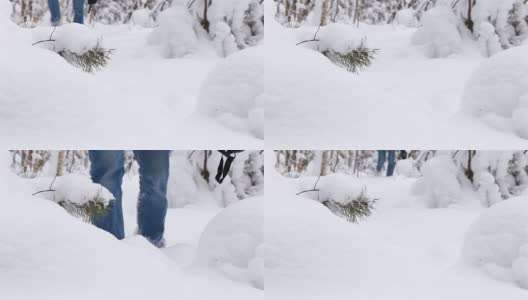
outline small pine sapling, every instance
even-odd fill
[[[372,49],[366,47],[363,40],[359,47],[355,48],[350,51],[346,53],[340,53],[333,50],[328,50],[321,52],[331,61],[338,66],[344,68],[348,71],[353,73],[357,73],[364,70],[371,65],[374,58],[377,53],[378,49]]]
[[[76,217],[80,218],[84,221],[89,223],[93,223],[97,221],[106,216],[113,205],[115,200],[112,200],[107,204],[99,191],[95,196],[95,197],[87,201],[81,205],[71,202],[66,199],[58,202],[59,205],[64,208],[67,212]]]
[[[96,47],[82,54],[78,54],[67,50],[62,50],[57,53],[64,58],[67,62],[76,67],[80,68],[84,71],[88,73],[93,73],[94,71],[98,71],[105,67],[108,63],[110,59],[110,55],[112,54],[112,49],[106,49],[101,47],[98,42]]]
[[[348,199],[347,204],[342,204],[331,199],[325,199],[321,202],[335,214],[346,219],[348,222],[357,223],[360,221],[365,219],[371,215],[374,209],[374,207],[378,199],[372,199],[367,196],[365,188],[363,189],[359,196],[353,198],[351,197]]]

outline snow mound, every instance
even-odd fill
[[[263,197],[242,200],[229,206],[212,219],[201,236],[198,247],[197,260],[197,264],[205,264],[214,268],[233,280],[250,282],[254,286],[261,289],[264,288],[263,260],[257,253],[257,247],[263,243],[263,224],[264,220],[263,203]]]
[[[441,6],[437,6],[425,12],[421,19],[423,27],[417,31],[412,40],[412,43],[416,45],[421,45],[424,47],[426,55],[431,58],[441,58],[449,56],[458,52],[461,47],[461,37],[457,27],[458,23],[457,17],[449,7]]]
[[[107,204],[115,198],[106,188],[99,184],[93,183],[89,177],[79,174],[69,174],[58,177],[54,180],[53,178],[42,177],[35,180],[35,192],[44,191],[50,189],[55,191],[39,193],[38,195],[46,198],[47,199],[58,203],[65,202],[78,205],[82,205],[97,198],[102,203]]]
[[[195,29],[195,23],[194,19],[187,8],[183,6],[174,6],[162,12],[159,17],[159,27],[152,32],[147,38],[147,42],[151,45],[159,46],[162,56],[166,58],[178,58],[192,53],[196,51],[198,42],[198,38]]]
[[[402,175],[408,177],[419,177],[420,173],[417,168],[415,164],[415,160],[411,158],[407,158],[409,159],[398,160],[395,168],[396,174]]]
[[[73,23],[69,23],[55,28],[47,27],[36,28],[34,35],[34,42],[42,41],[51,39],[55,42],[42,42],[37,45],[39,46],[55,52],[65,51],[66,50],[81,55],[97,47],[97,46],[102,47],[102,35],[89,27],[81,24]]]
[[[524,198],[513,198],[499,203],[488,209],[481,215],[477,219],[471,226],[466,235],[462,251],[462,261],[468,264],[480,268],[492,276],[497,278],[506,279],[510,278],[522,287],[528,289],[528,201]]]
[[[353,26],[347,24],[333,23],[322,28],[322,29],[317,38],[321,41],[317,44],[320,52],[331,50],[342,54],[346,54],[362,45],[366,47],[366,36]]]
[[[145,9],[140,9],[133,11],[131,18],[131,21],[134,25],[147,28],[154,27],[154,23],[151,17],[151,12],[149,9],[143,8]]]
[[[411,9],[400,9],[396,14],[395,19],[395,23],[406,27],[416,27],[417,23],[416,17],[415,16],[415,12]]]
[[[197,107],[197,113],[214,119],[225,126],[234,130],[242,132],[247,132],[260,139],[264,139],[264,106],[266,99],[263,95],[264,91],[264,67],[263,63],[264,51],[264,47],[258,46],[240,51],[222,60],[208,75],[204,81],[200,90]]]
[[[528,46],[522,46],[509,49],[497,54],[483,62],[473,74],[467,83],[464,91],[462,103],[462,111],[469,113],[478,117],[489,123],[493,120],[502,120],[511,122],[516,133],[523,138],[528,138],[528,125],[526,120],[528,105]],[[493,122],[491,126],[497,126]]]
[[[424,200],[427,207],[434,208],[445,208],[457,202],[460,198],[461,190],[461,186],[457,178],[458,169],[451,158],[447,155],[435,157],[429,160],[423,165],[422,170],[423,177],[415,183],[413,194],[424,196]]]
[[[316,188],[320,191],[318,192],[312,192],[301,194],[314,200],[318,200],[322,202],[326,201],[330,201],[345,205],[357,199],[366,188],[356,177],[350,175],[338,173],[334,173],[320,178]],[[303,178],[300,182],[303,186],[302,189],[312,189],[317,179],[316,177],[311,177],[307,178]]]

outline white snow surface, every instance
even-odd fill
[[[0,34],[11,42],[3,44],[0,59],[0,136],[12,148],[47,148],[52,144],[54,148],[68,149],[91,148],[144,148],[145,144],[152,148],[176,149],[249,148],[261,149],[262,141],[247,134],[216,125],[211,118],[193,115],[200,90],[209,71],[223,59],[216,54],[214,45],[208,40],[199,40],[196,51],[183,58],[167,59],[160,54],[159,48],[148,45],[147,40],[154,29],[124,25],[109,26],[98,24],[87,30],[102,37],[105,48],[114,49],[109,65],[95,74],[88,74],[70,65],[56,53],[40,48],[41,44],[31,46],[41,34],[46,40],[54,28],[43,26],[32,29],[23,29],[10,22],[11,6],[2,4],[0,11]],[[81,26],[67,24],[58,28],[54,36],[65,28],[72,28]],[[83,36],[77,36],[74,40],[83,40]]]
[[[421,18],[422,26],[413,37],[412,43],[418,45],[423,45],[426,55],[431,58],[440,58],[447,57],[460,51],[462,40],[457,27],[458,25],[458,20],[450,7],[442,6],[437,6],[425,12]]]
[[[36,28],[34,34],[34,42],[50,40],[55,40],[52,42],[43,42],[38,44],[39,46],[49,50],[57,52],[65,50],[81,55],[96,47],[97,46],[104,47],[103,40],[101,33],[96,31],[85,25],[74,23],[69,23],[55,28],[45,27]]]
[[[497,54],[483,62],[473,73],[467,83],[463,95],[462,110],[478,117],[484,122],[499,129],[507,131],[514,131],[520,136],[524,138],[528,138],[528,128],[525,119],[528,102],[528,46],[521,46],[512,48]]]
[[[527,291],[509,282],[499,281],[484,274],[474,267],[459,263],[466,232],[484,210],[475,198],[466,200],[477,203],[472,206],[460,206],[441,209],[429,209],[424,206],[421,197],[411,195],[411,190],[417,179],[400,176],[390,178],[361,175],[361,179],[372,196],[379,199],[372,216],[357,224],[352,224],[334,215],[320,203],[307,198],[295,196],[303,179],[287,179],[273,171],[268,172],[265,210],[264,243],[266,274],[266,295],[275,299],[301,298],[306,299],[348,299],[352,296],[356,299],[382,300],[387,299],[407,300],[430,299],[458,299],[465,298],[490,300],[500,298],[523,299],[528,295]],[[274,163],[268,161],[268,171]],[[519,273],[526,271],[519,267]]]
[[[264,67],[263,63],[264,53],[264,47],[258,46],[240,51],[226,58],[211,71],[206,78],[199,94],[197,109],[197,114],[204,115],[213,119],[225,126],[239,132],[246,132],[259,139],[264,139]]]
[[[257,256],[257,249],[263,242],[264,210],[264,199],[262,198],[251,198],[239,201],[229,206],[215,217],[207,226],[202,234],[198,245],[197,260],[197,264],[205,264],[210,266],[225,274],[231,278],[241,281],[248,280],[256,287],[260,289],[264,289],[264,275],[263,271],[264,267],[262,259]]]
[[[122,241],[117,240],[110,234],[69,215],[66,211],[54,202],[30,195],[34,191],[26,181],[9,172],[7,155],[5,151],[0,157],[3,168],[0,169],[0,226],[5,229],[0,231],[0,298],[17,300],[42,299],[105,299],[118,297],[125,299],[174,299],[175,295],[183,299],[264,299],[263,292],[250,283],[258,273],[241,274],[249,277],[237,280],[208,266],[198,267],[194,264],[200,237],[209,223],[221,210],[217,207],[168,209],[165,236],[168,246],[160,251],[143,238],[134,234],[139,183],[137,176],[125,176],[123,182],[123,203],[126,238]],[[238,218],[236,210],[231,213],[232,222]]]
[[[379,26],[360,24],[359,28],[352,27],[348,30],[367,37],[368,46],[379,50],[371,66],[358,74],[351,74],[333,64],[324,56],[316,51],[317,46],[313,42],[295,45],[301,41],[313,38],[318,26],[304,25],[297,29],[283,27],[273,19],[274,7],[266,9],[265,68],[265,110],[266,144],[273,148],[319,148],[323,145],[331,145],[335,148],[362,149],[367,145],[374,149],[389,149],[397,145],[404,148],[447,149],[493,149],[492,145],[499,145],[503,148],[517,149],[526,145],[526,141],[518,136],[511,130],[499,130],[479,121],[477,116],[460,112],[464,88],[475,69],[485,60],[476,44],[461,42],[459,52],[446,58],[432,59],[424,55],[422,47],[412,46],[411,41],[418,29],[399,26]],[[323,38],[323,27],[317,37]]]
[[[514,198],[504,201],[493,206],[478,217],[471,226],[468,231],[463,246],[462,258],[465,263],[475,266],[491,276],[500,280],[509,281],[514,281],[522,287],[528,289],[528,266],[527,262],[528,256],[528,202],[525,196],[520,198]]]

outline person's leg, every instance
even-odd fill
[[[52,26],[55,26],[60,24],[61,16],[60,8],[58,0],[48,0],[48,5],[51,16],[51,22]]]
[[[89,154],[91,165],[90,173],[93,182],[100,184],[109,190],[116,199],[110,203],[107,215],[103,217],[93,221],[94,225],[113,234],[117,239],[124,239],[124,227],[122,207],[122,191],[121,186],[124,173],[124,151],[105,151],[90,151]]]
[[[73,0],[73,6],[74,20],[72,20],[76,23],[83,24],[84,22],[84,0]]]
[[[386,155],[385,150],[378,150],[378,157],[376,170],[378,174],[379,173],[382,171],[385,161],[385,159]]]
[[[135,158],[139,165],[140,183],[140,192],[138,202],[138,212],[137,216],[138,228],[138,233],[142,235],[155,245],[159,247],[163,247],[164,242],[163,238],[166,213],[168,204],[166,195],[167,193],[167,185],[169,174],[169,151],[134,151]]]
[[[392,176],[394,171],[396,162],[395,161],[396,151],[394,150],[389,150],[388,153],[388,161],[387,176]]]

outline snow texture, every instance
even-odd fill
[[[456,203],[459,201],[461,194],[461,187],[457,177],[458,173],[458,169],[451,158],[447,155],[435,157],[429,160],[423,165],[422,170],[423,177],[416,183],[414,191],[416,195],[423,195],[425,203],[429,208],[444,208]]]
[[[89,177],[85,175],[75,174],[65,174],[67,175],[56,177],[55,179],[50,177],[41,177],[30,180],[34,185],[35,188],[34,193],[50,189],[55,191],[39,193],[39,196],[58,203],[64,202],[78,205],[80,206],[89,202],[97,198],[100,203],[107,204],[115,198],[106,188],[99,184],[93,183]]]
[[[513,48],[495,55],[481,64],[473,74],[467,83],[464,92],[462,106],[463,111],[479,117],[485,122],[492,126],[506,130],[513,131],[523,138],[528,138],[528,129],[525,118],[528,105],[528,47],[522,46]]]
[[[417,31],[413,38],[413,44],[423,46],[428,57],[435,58],[440,58],[447,57],[460,51],[462,39],[458,30],[458,21],[452,10],[448,7],[442,6],[437,6],[425,12],[421,19],[423,27]]]
[[[264,219],[263,202],[263,198],[249,198],[230,205],[210,221],[201,236],[198,247],[197,264],[205,264],[213,267],[228,277],[237,280],[242,280],[242,278],[249,278],[252,285],[264,290],[264,277],[262,261],[257,255],[257,247],[263,243],[263,225]],[[247,274],[242,277],[241,274]]]
[[[192,53],[196,51],[198,42],[198,38],[195,29],[196,24],[194,19],[188,10],[185,6],[174,6],[162,12],[159,17],[159,26],[148,36],[148,44],[160,46],[161,55],[166,58],[179,58]]]
[[[51,39],[54,42],[43,42],[38,44],[39,46],[55,52],[59,52],[65,50],[81,55],[97,47],[104,47],[102,43],[102,35],[98,32],[85,25],[74,23],[68,23],[54,28],[48,27],[43,27],[35,29],[34,38],[34,42],[42,41]]]
[[[463,247],[462,258],[464,262],[481,269],[493,277],[504,280],[510,279],[514,281],[522,287],[528,289],[528,266],[527,262],[528,256],[528,203],[525,197],[508,199],[507,200],[495,205],[480,215],[471,226],[467,232]]]
[[[196,112],[201,115],[205,115],[216,120],[221,124],[236,131],[245,132],[257,138],[264,139],[264,111],[265,99],[263,95],[264,91],[264,67],[263,63],[264,51],[263,47],[258,46],[240,51],[230,56],[223,60],[209,73],[202,86],[200,92]]]

